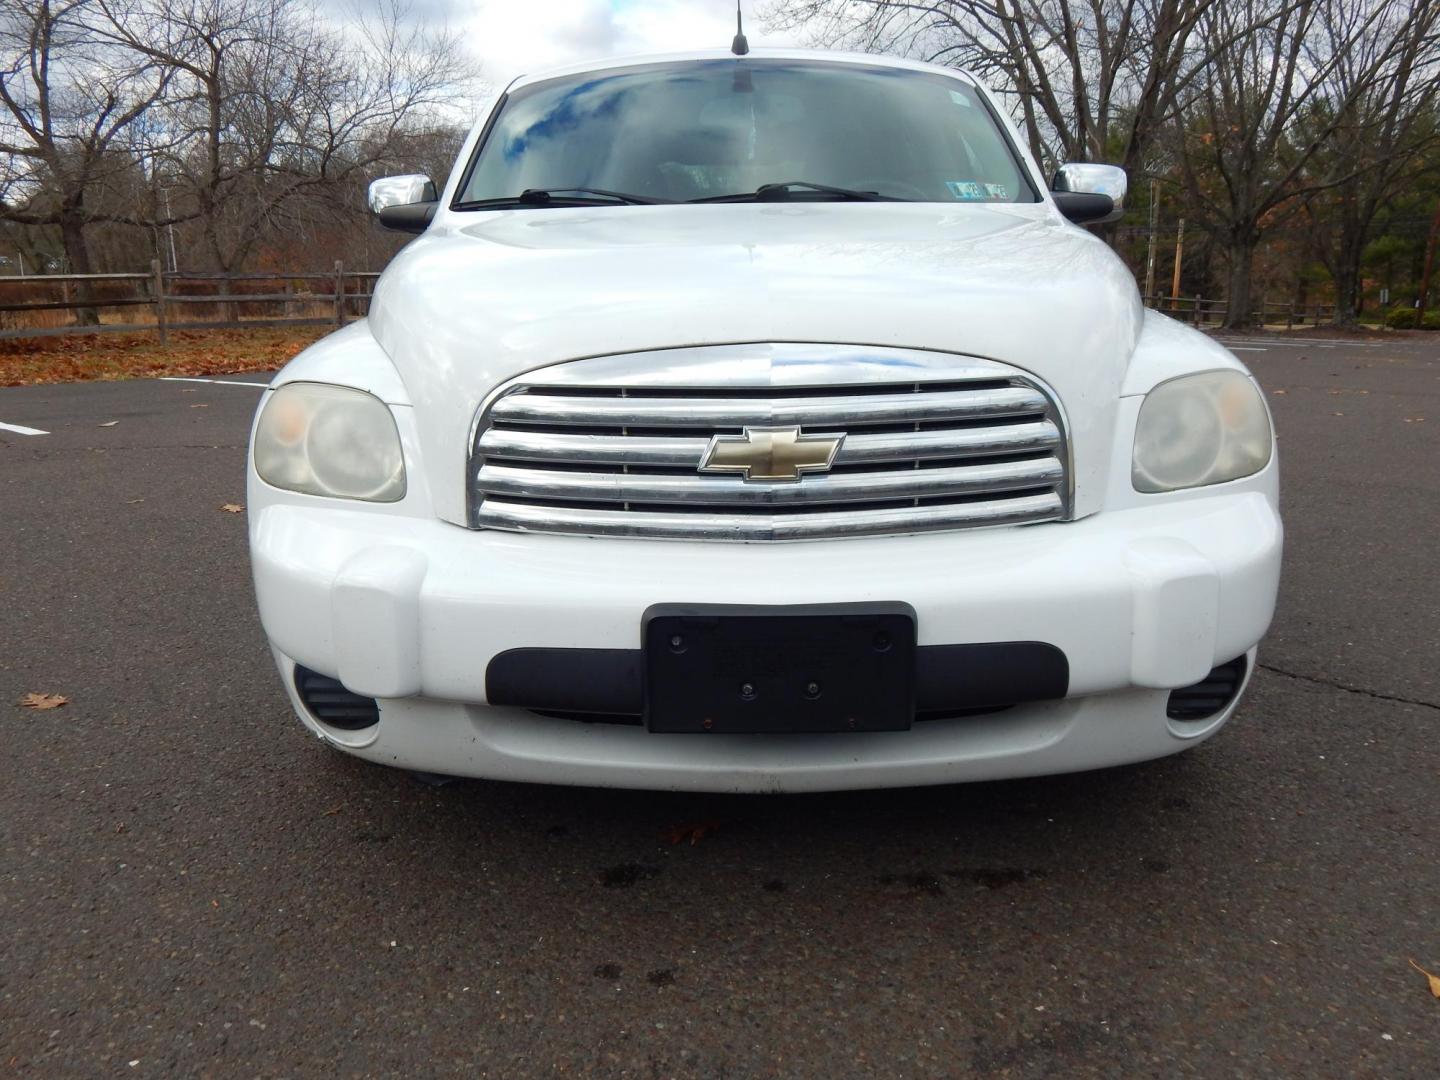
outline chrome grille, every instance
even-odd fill
[[[689,349],[573,362],[535,371],[500,389],[478,416],[469,467],[471,526],[519,531],[743,541],[793,540],[942,530],[1051,521],[1067,516],[1069,501],[1068,453],[1059,409],[1043,387],[1014,368],[988,361],[916,351],[792,345],[754,345]],[[775,427],[843,439],[830,470],[789,480],[756,480],[698,472],[713,437]]]

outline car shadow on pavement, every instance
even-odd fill
[[[368,821],[353,834],[358,845],[384,843],[390,860],[421,876],[463,879],[481,862],[488,880],[540,876],[573,886],[665,894],[678,885],[724,902],[738,891],[783,894],[845,890],[933,896],[978,889],[990,891],[1073,878],[1147,880],[1184,864],[1193,837],[1211,815],[1195,791],[1206,786],[1211,767],[1204,750],[1143,764],[1086,773],[1004,782],[804,795],[727,795],[578,788],[463,780],[436,788],[408,775],[328,753],[326,773],[359,804],[352,812]]]

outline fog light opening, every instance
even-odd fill
[[[1206,677],[1198,683],[1171,691],[1167,706],[1167,715],[1170,720],[1189,722],[1201,721],[1219,714],[1233,702],[1244,683],[1248,664],[1246,655],[1242,655],[1212,669]]]
[[[297,694],[312,717],[318,722],[329,727],[347,731],[361,730],[377,724],[379,719],[378,705],[375,699],[357,695],[347,689],[336,679],[316,672],[297,664],[294,670],[294,683]]]

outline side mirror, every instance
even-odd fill
[[[422,233],[433,218],[438,206],[438,194],[432,179],[422,174],[408,174],[377,179],[369,184],[367,198],[369,208],[377,217],[381,225],[392,230],[414,233]]]
[[[1078,224],[1102,224],[1118,220],[1123,215],[1123,206],[1128,187],[1128,181],[1124,170],[1112,165],[1085,163],[1066,163],[1059,168],[1051,184],[1052,194],[1059,209],[1069,220]]]

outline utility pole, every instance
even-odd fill
[[[178,272],[174,232],[174,225],[173,220],[168,220],[167,227],[170,269],[172,273]],[[171,218],[170,202],[168,195],[169,187],[162,187],[161,191],[164,202],[165,214],[167,219]]]
[[[1180,218],[1178,224],[1178,229],[1174,259],[1171,298],[1171,310],[1177,310],[1180,285],[1185,220]]]
[[[1428,297],[1438,238],[1440,238],[1440,200],[1437,200],[1436,210],[1429,230],[1424,267],[1418,300],[1417,327],[1423,324],[1428,302]]]
[[[152,258],[151,265],[153,299],[156,310],[156,328],[158,332],[159,343],[163,346],[168,343],[168,319],[164,286],[164,275],[161,260]]]
[[[1157,239],[1158,199],[1158,180],[1152,179],[1150,186],[1149,236],[1146,274],[1144,292],[1144,296],[1147,302],[1153,294],[1154,285]]]

